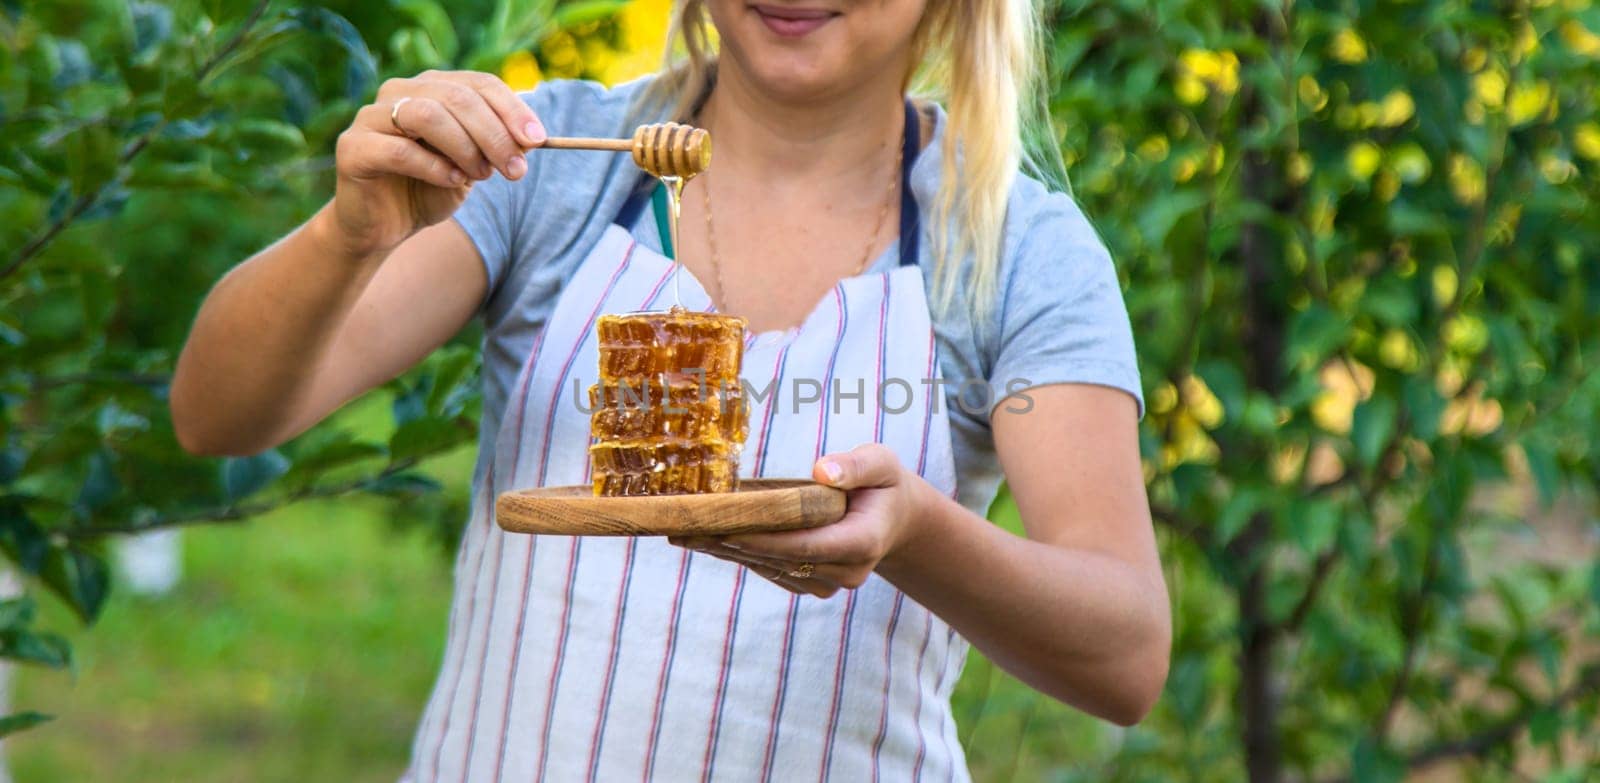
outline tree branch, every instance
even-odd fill
[[[418,463],[418,459],[404,459],[392,463],[378,473],[345,482],[304,488],[273,500],[249,504],[221,506],[163,517],[143,522],[124,522],[108,525],[72,527],[59,531],[59,535],[75,540],[98,538],[110,535],[139,533],[159,529],[206,523],[242,521],[300,501],[337,497],[371,489],[381,482],[412,468]]]
[[[108,385],[161,386],[170,382],[170,376],[165,374],[122,372],[91,372],[53,376],[34,376],[30,381],[30,386],[34,392],[46,391],[58,388],[77,385]]]
[[[1201,526],[1193,519],[1173,508],[1153,503],[1150,507],[1152,518],[1157,522],[1171,529],[1176,533],[1192,540],[1197,544],[1203,547],[1209,547],[1213,542],[1209,530]]]
[[[1480,757],[1512,740],[1531,720],[1536,713],[1545,708],[1562,709],[1578,699],[1600,692],[1600,661],[1594,661],[1583,667],[1581,675],[1573,684],[1546,703],[1526,705],[1501,721],[1474,734],[1451,740],[1440,741],[1407,755],[1405,763],[1412,769],[1419,769],[1447,759],[1466,756]]]
[[[1236,693],[1237,708],[1240,715],[1240,742],[1244,750],[1245,766],[1250,783],[1276,783],[1282,779],[1282,751],[1278,720],[1281,703],[1280,689],[1275,677],[1275,653],[1279,636],[1269,617],[1267,606],[1267,565],[1256,560],[1256,554],[1271,535],[1270,517],[1258,511],[1240,534],[1226,546],[1245,564],[1246,570],[1237,590],[1240,681]]]
[[[127,145],[118,159],[119,175],[83,194],[64,212],[41,232],[22,246],[18,252],[0,270],[0,279],[4,279],[15,272],[26,262],[40,253],[69,226],[97,204],[110,184],[121,181],[123,168],[133,161],[166,127],[169,120],[165,117]],[[241,45],[267,9],[270,0],[259,0],[251,13],[232,37],[210,58],[203,64],[194,77],[196,83],[202,83],[228,57]]]
[[[1400,632],[1404,645],[1402,664],[1391,686],[1390,693],[1376,730],[1376,736],[1380,744],[1385,741],[1396,713],[1415,670],[1422,616],[1430,590],[1438,571],[1437,542],[1431,540],[1424,557],[1422,578],[1417,591],[1401,608]]]
[[[1294,632],[1303,625],[1320,594],[1320,590],[1340,558],[1342,552],[1335,544],[1319,555],[1315,563],[1305,592],[1279,628],[1285,632]],[[1360,482],[1358,471],[1348,470],[1339,479],[1311,490],[1309,494],[1316,495],[1343,486],[1356,485],[1360,499],[1369,516],[1376,520],[1376,498],[1390,482],[1391,478],[1376,470],[1370,482]],[[1406,426],[1398,426],[1396,431],[1384,446],[1376,463],[1380,466],[1387,462],[1400,447],[1401,442],[1408,432]]]
[[[1582,698],[1600,692],[1600,661],[1591,661],[1579,669],[1582,673],[1572,685],[1557,694],[1548,702],[1526,705],[1496,722],[1474,733],[1459,738],[1439,740],[1404,755],[1401,761],[1409,770],[1419,770],[1440,762],[1454,758],[1467,757],[1480,758],[1512,741],[1540,710],[1548,708],[1561,709]],[[1349,775],[1324,780],[1323,783],[1352,783]]]
[[[1289,615],[1280,626],[1282,631],[1291,633],[1299,629],[1307,618],[1319,595],[1321,589],[1339,557],[1340,551],[1337,547],[1332,547],[1320,555],[1315,562],[1306,590]]]

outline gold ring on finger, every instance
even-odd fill
[[[804,579],[812,577],[815,571],[815,565],[810,562],[802,562],[793,569],[787,572],[789,576],[800,579]]]
[[[402,135],[411,138],[411,135],[401,124],[398,117],[398,113],[403,105],[413,99],[410,97],[402,97],[393,104],[390,115],[391,122],[394,128]]]

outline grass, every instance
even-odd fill
[[[14,703],[54,713],[57,720],[9,741],[7,751],[16,781],[267,781],[300,780],[393,781],[404,768],[411,735],[441,655],[449,591],[449,561],[420,532],[398,533],[379,518],[375,504],[339,500],[293,507],[238,527],[197,529],[185,533],[184,580],[173,594],[155,601],[117,594],[94,629],[69,633],[77,654],[77,676],[35,669],[18,670]],[[56,612],[48,625],[62,629],[71,621]]]

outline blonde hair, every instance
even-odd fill
[[[947,119],[941,143],[941,185],[933,206],[931,254],[934,260],[933,303],[937,309],[947,308],[964,288],[975,314],[987,314],[996,298],[1008,196],[1018,172],[1025,170],[1053,187],[1064,188],[1065,178],[1058,145],[1049,130],[1045,94],[1044,46],[1040,0],[930,0],[913,38],[913,68],[905,84],[915,95],[944,103]],[[672,115],[680,121],[689,119],[712,84],[715,66],[710,20],[703,0],[677,0],[671,17],[663,71],[645,98],[652,104],[672,107]],[[971,257],[970,276],[958,280],[959,259]]]

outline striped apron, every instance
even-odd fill
[[[863,587],[826,600],[791,594],[739,565],[671,546],[662,539],[507,535],[493,521],[493,497],[512,488],[588,483],[589,415],[576,403],[597,372],[596,319],[604,313],[659,309],[672,304],[674,267],[668,258],[639,245],[622,225],[611,225],[569,281],[511,390],[490,466],[478,484],[459,556],[445,661],[415,739],[407,781],[843,781],[968,780],[949,700],[966,655],[966,642],[940,619],[875,574]],[[901,264],[891,271],[842,279],[797,329],[748,337],[743,377],[762,399],[751,398],[751,427],[741,464],[745,477],[808,477],[817,457],[868,442],[883,443],[939,490],[955,493],[954,467],[932,326],[918,258],[916,206],[902,180]],[[681,304],[694,310],[712,307],[704,289],[684,271]],[[907,172],[917,149],[915,117],[908,106]]]

